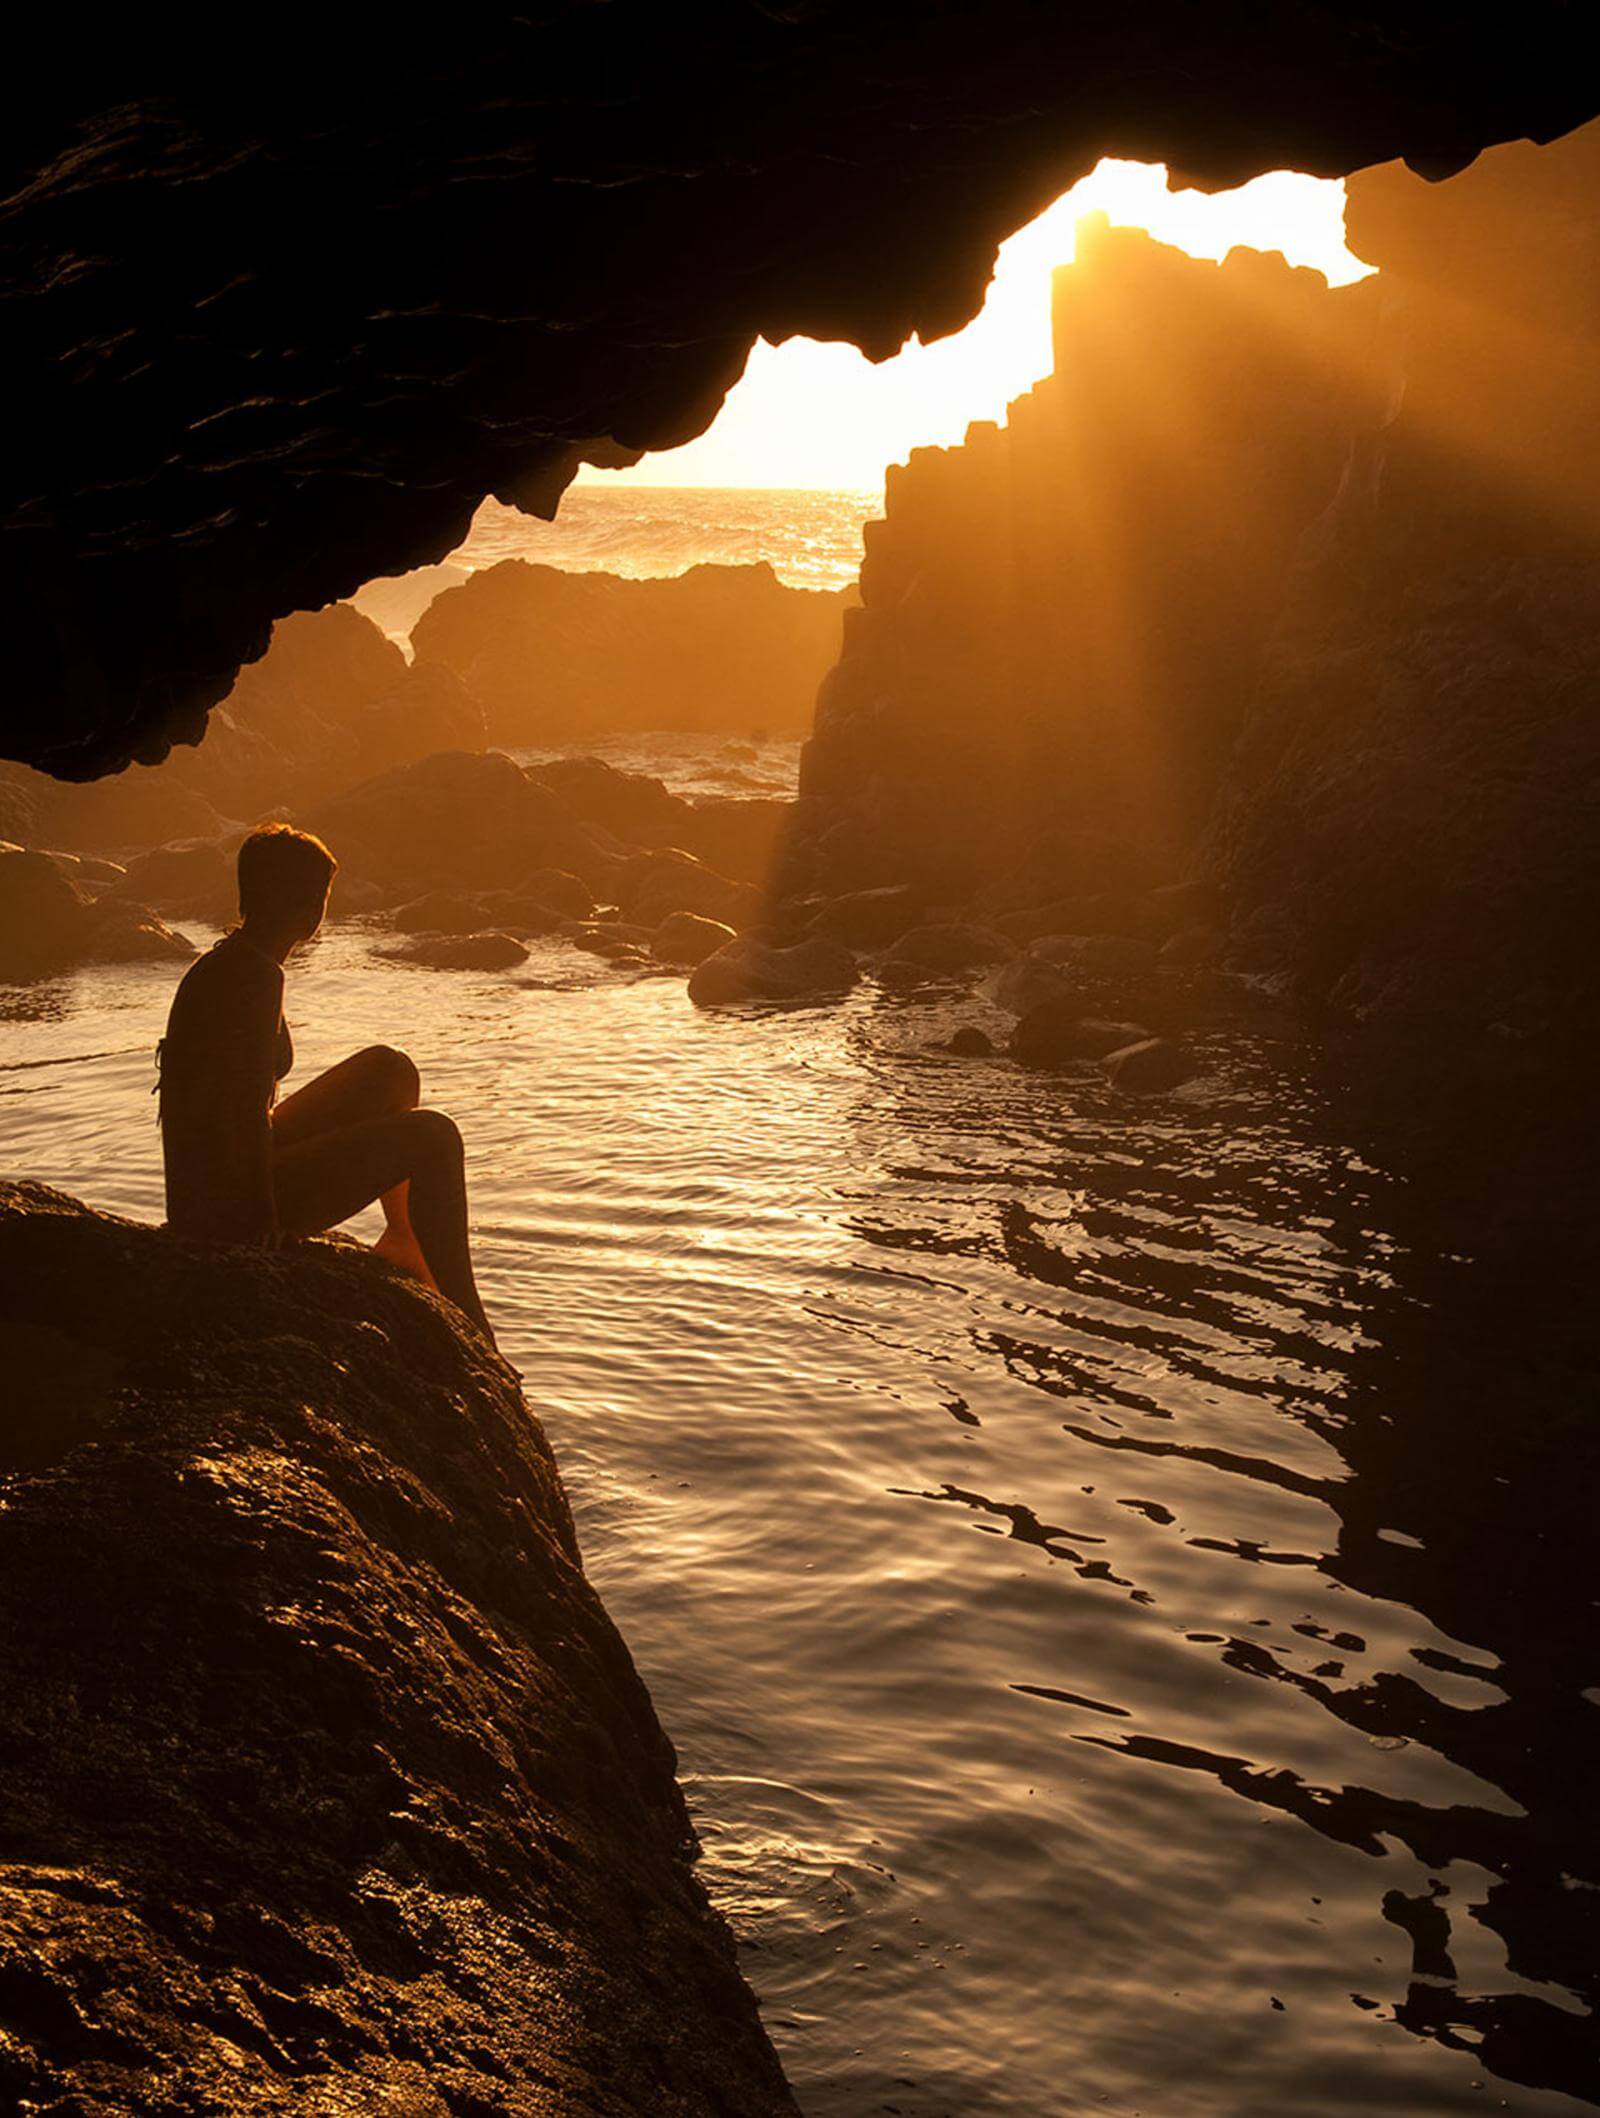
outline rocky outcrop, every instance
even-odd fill
[[[1528,1039],[1564,1063],[1597,1005],[1586,938],[1600,921],[1600,870],[1595,857],[1600,742],[1592,648],[1600,625],[1600,281],[1600,124],[1550,148],[1506,147],[1436,190],[1392,169],[1353,182],[1348,216],[1352,246],[1379,266],[1389,387],[1380,417],[1361,433],[1337,498],[1297,571],[1248,705],[1230,772],[1217,852],[1242,958],[1363,1019]]]
[[[698,1883],[671,1750],[627,1652],[587,1583],[554,1461],[512,1375],[441,1301],[355,1246],[317,1242],[274,1253],[193,1245],[92,1212],[39,1186],[0,1186],[0,1331],[8,1404],[0,1448],[0,1733],[8,1795],[0,1893],[0,2099],[5,2108],[143,2114],[395,2109],[430,2118],[496,2113],[603,2118],[772,2118],[794,2110],[723,1928]]]
[[[75,878],[72,869],[46,853],[0,842],[0,981],[20,982],[58,975],[92,962],[151,960],[183,961],[196,952],[186,937],[173,931],[147,904],[115,891],[103,894]]]
[[[137,765],[86,787],[71,787],[31,773],[32,843],[135,850],[179,839],[201,839],[327,797],[360,781],[444,749],[483,748],[484,715],[451,669],[408,660],[376,625],[346,604],[281,620],[264,657],[243,671],[233,689],[210,716],[203,745],[179,751],[158,769]]]
[[[1296,998],[1375,1022],[1531,1041],[1557,1055],[1587,1033],[1596,1004],[1582,936],[1600,916],[1593,830],[1600,750],[1591,661],[1600,605],[1600,235],[1600,125],[1547,148],[1504,147],[1437,187],[1395,167],[1351,180],[1350,234],[1378,276],[1342,290],[1250,253],[1205,265],[1103,224],[1080,231],[1079,261],[1056,275],[1057,374],[956,450],[918,452],[888,483],[885,521],[869,527],[860,609],[823,691],[784,881],[796,893],[911,885],[944,907],[973,906],[1036,953],[1004,982],[1019,1006],[1051,997],[1041,960],[1068,974],[1266,974]]]
[[[1241,250],[1218,267],[1096,218],[1080,224],[1077,261],[1055,278],[1056,373],[1011,407],[1005,427],[974,426],[960,448],[918,450],[887,478],[884,521],[868,526],[859,611],[847,623],[843,657],[825,684],[800,775],[806,833],[788,871],[796,886],[839,890],[913,881],[947,904],[985,890],[996,909],[1150,888],[1182,870],[1208,817],[1261,647],[1281,605],[1299,537],[1334,493],[1363,399],[1355,356],[1372,331],[1373,290],[1361,285],[1332,295],[1319,275]]]
[[[791,588],[780,583],[770,565],[701,565],[670,578],[629,579],[598,572],[574,573],[510,558],[437,595],[411,634],[417,657],[448,667],[483,705],[492,743],[517,745],[578,740],[598,732],[651,729],[799,735],[809,729],[817,686],[838,655],[843,609],[853,594]]]
[[[984,10],[818,0],[470,9],[439,38],[398,36],[372,11],[282,2],[245,66],[227,65],[178,11],[38,9],[29,19],[33,62],[0,151],[0,280],[16,294],[0,350],[10,427],[0,459],[0,684],[7,753],[82,778],[191,740],[278,620],[449,554],[484,494],[547,513],[581,459],[616,462],[687,439],[710,421],[757,335],[852,339],[874,354],[955,328],[978,308],[997,244],[1107,154],[1166,161],[1213,186],[1287,163],[1329,175],[1405,153],[1438,175],[1496,138],[1549,137],[1596,112],[1587,11],[1560,0],[1527,0],[1510,29],[1502,10],[1209,6],[1166,0],[1099,16],[1002,0]]]

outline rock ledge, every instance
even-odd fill
[[[646,1690],[584,1575],[555,1462],[509,1371],[467,1336],[448,1308],[366,1253],[324,1241],[273,1254],[200,1246],[99,1214],[41,1186],[0,1184],[0,1343],[9,1409],[0,1431],[0,1747],[8,1799],[0,1850],[0,2105],[102,2114],[403,2111],[407,2116],[793,2113],[722,1922],[694,1878],[689,1823]]]

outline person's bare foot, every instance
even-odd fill
[[[435,1292],[439,1290],[413,1234],[408,1230],[388,1227],[373,1246],[376,1253],[416,1278]]]

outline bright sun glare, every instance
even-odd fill
[[[1086,213],[1103,210],[1115,224],[1138,226],[1197,257],[1220,259],[1235,245],[1282,252],[1292,264],[1314,267],[1337,285],[1361,278],[1368,270],[1344,246],[1344,184],[1287,172],[1268,174],[1230,192],[1169,191],[1161,165],[1106,160],[1001,248],[984,309],[961,333],[925,346],[914,337],[896,357],[875,366],[852,346],[797,338],[776,346],[758,341],[742,378],[707,434],[681,448],[649,456],[631,472],[582,472],[586,484],[870,489],[881,485],[885,468],[919,445],[956,443],[972,420],[1001,419],[1009,402],[1050,371],[1050,272],[1074,256],[1075,224]]]

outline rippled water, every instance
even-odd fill
[[[362,1042],[403,1039],[468,1133],[485,1292],[571,1484],[589,1565],[677,1741],[714,1892],[735,1923],[768,2021],[811,2118],[984,2113],[1308,2114],[1578,2111],[1594,2091],[1595,1723],[1592,1405],[1546,1347],[1522,1342],[1464,1257],[1436,1253],[1406,1185],[1355,1148],[1293,1047],[1219,1035],[1203,1082],[1156,1104],[925,1049],[970,1007],[861,991],[844,1007],[787,1014],[697,1015],[676,979],[625,980],[550,944],[516,977],[434,974],[374,960],[368,934],[340,928],[290,970],[299,1078]],[[113,966],[8,999],[0,1016],[5,1165],[142,1217],[159,1213],[150,1063],[171,973]]]

